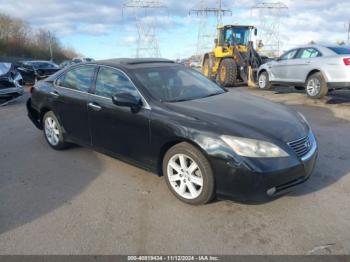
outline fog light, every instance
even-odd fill
[[[274,187],[268,190],[267,191],[267,195],[271,196],[275,194],[276,192],[276,187]]]

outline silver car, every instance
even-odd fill
[[[273,85],[280,84],[293,86],[297,89],[305,89],[308,96],[316,99],[324,97],[330,90],[344,88],[350,88],[350,46],[313,45],[308,45],[293,49],[285,53],[280,57],[261,66],[258,71],[258,86],[262,89],[271,89]]]

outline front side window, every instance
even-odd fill
[[[292,50],[283,55],[282,55],[280,60],[289,60],[294,58],[298,50],[296,49],[294,50]]]
[[[220,94],[225,92],[225,90],[205,77],[201,74],[192,70],[187,69],[181,66],[173,66],[169,67],[146,68],[135,70],[135,75],[147,90],[150,93],[158,100],[166,102],[177,102],[197,99]]]
[[[95,67],[91,66],[86,66],[82,67],[74,68],[61,76],[57,79],[56,84],[62,87],[68,88],[84,92],[88,92],[91,87],[93,80],[95,69]]]
[[[111,68],[107,68],[101,67],[98,74],[96,82],[96,89],[95,94],[101,96],[108,98],[111,98],[114,94],[124,92],[132,93],[135,97],[140,95],[134,86],[130,81],[123,73]]]
[[[308,48],[304,49],[300,52],[299,53],[297,58],[305,59],[306,58],[312,58],[321,56],[321,53],[317,50],[313,48]]]

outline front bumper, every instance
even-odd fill
[[[267,172],[251,170],[244,165],[237,165],[237,163],[219,160],[215,160],[214,167],[216,174],[220,174],[216,178],[217,197],[220,199],[226,199],[246,203],[263,203],[274,199],[281,195],[285,194],[297,186],[307,181],[310,177],[315,166],[318,154],[317,144],[316,143],[310,151],[303,159],[300,159],[298,164],[290,167],[284,168],[279,164],[276,165],[276,169],[271,168]]]

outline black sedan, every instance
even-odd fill
[[[46,140],[51,147],[58,150],[66,148],[71,143],[88,146],[164,176],[169,189],[182,201],[192,204],[206,204],[215,197],[247,202],[259,202],[271,199],[306,181],[310,177],[317,158],[317,141],[305,118],[300,114],[288,108],[259,98],[234,91],[229,92],[207,79],[199,73],[168,60],[156,59],[119,59],[77,65],[59,72],[36,84],[27,103],[29,117],[38,128],[43,130]]]
[[[21,74],[25,83],[28,84],[34,84],[36,81],[41,80],[55,73],[60,70],[60,67],[56,64],[50,61],[21,61],[19,65],[18,70]]]

